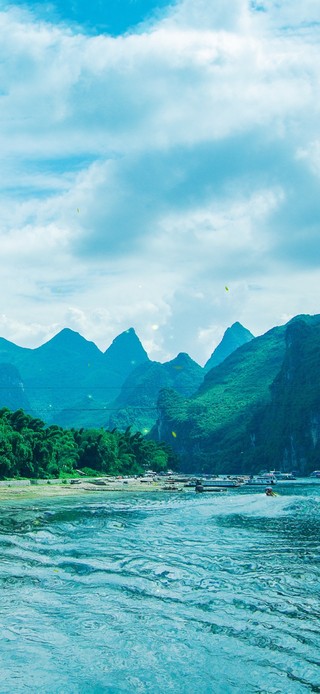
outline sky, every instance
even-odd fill
[[[49,2],[0,2],[0,335],[22,346],[37,347],[67,326],[105,350],[119,333],[133,326],[152,360],[166,361],[182,350],[203,365],[228,327],[237,320],[257,336],[301,313],[319,313],[320,281],[320,52],[319,48],[320,6],[319,0],[211,0],[107,0],[53,0]]]

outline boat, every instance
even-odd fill
[[[312,472],[309,477],[312,478],[320,479],[320,470],[316,470]]]
[[[268,486],[276,484],[277,480],[275,476],[271,474],[264,474],[266,475],[261,475],[253,476],[248,480],[247,484],[251,486]]]
[[[208,480],[202,481],[201,479],[197,479],[196,481],[195,488],[196,493],[211,492],[222,492],[226,491],[226,488],[212,484],[208,484]]]
[[[203,485],[206,487],[211,487],[227,488],[231,488],[240,487],[241,483],[239,481],[231,479],[215,478],[207,480],[203,480]]]
[[[206,492],[215,491],[226,489],[234,489],[242,485],[238,482],[233,482],[231,479],[229,482],[225,481],[215,480],[200,480],[200,486],[203,487]],[[185,487],[192,487],[196,489],[198,485],[196,481],[191,484],[186,484]]]
[[[196,493],[204,493],[211,492],[222,493],[228,490],[226,488],[210,486],[201,485],[197,485],[195,488]]]
[[[160,488],[161,491],[174,491],[179,492],[183,491],[183,489],[185,488],[174,485],[166,485]]]
[[[230,479],[214,478],[205,479],[201,478],[194,481],[192,485],[197,492],[211,492],[223,491],[230,488],[236,488],[241,486],[240,483],[235,480]]]
[[[274,473],[277,481],[282,481],[280,482],[287,481],[292,481],[297,479],[296,476],[293,475],[293,473],[277,472]]]

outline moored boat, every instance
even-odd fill
[[[230,479],[210,478],[208,479],[197,479],[193,485],[198,493],[199,492],[222,491],[226,490],[230,488],[235,488],[240,486],[240,483],[235,480]]]
[[[248,485],[261,486],[268,486],[276,484],[277,480],[275,476],[271,474],[264,474],[266,475],[261,475],[253,476],[249,479],[247,483]]]
[[[277,481],[282,481],[280,482],[289,481],[293,481],[297,479],[296,476],[294,476],[292,472],[284,473],[286,472],[275,472],[274,474],[276,478]]]
[[[195,490],[198,493],[203,493],[212,492],[221,493],[227,491],[227,488],[209,486],[201,485],[196,485]]]
[[[231,479],[215,478],[212,479],[204,480],[202,484],[206,487],[232,488],[239,487],[242,485],[239,481]]]

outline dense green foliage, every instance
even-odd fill
[[[263,468],[294,469],[305,474],[314,468],[319,457],[320,423],[320,317],[300,316],[287,325],[276,328],[242,346],[206,375],[203,384],[195,396],[189,399],[179,397],[172,391],[164,391],[159,399],[159,419],[151,434],[169,442],[181,457],[182,469],[191,472],[256,472]]]
[[[286,350],[282,366],[271,387],[271,400],[261,413],[256,428],[255,447],[263,466],[265,462],[272,459],[281,461],[283,469],[296,469],[307,473],[319,467],[320,453],[320,322],[314,324],[305,320],[296,320],[288,325],[286,333]]]
[[[99,472],[104,475],[114,475],[141,474],[147,467],[161,472],[174,464],[174,458],[169,448],[165,445],[146,440],[139,432],[132,433],[129,427],[125,432],[100,429],[64,429],[56,425],[46,426],[42,420],[32,417],[21,410],[13,412],[4,407],[0,411],[0,478],[22,477],[31,478],[45,478],[78,475],[77,471]]]

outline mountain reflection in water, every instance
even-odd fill
[[[147,494],[133,496],[113,494],[38,502],[3,504],[0,515],[1,657],[2,670],[0,693],[40,692],[49,694],[148,693],[198,694],[320,692],[320,650],[319,483],[277,486],[281,496],[269,499],[260,492],[243,490],[215,496]]]

